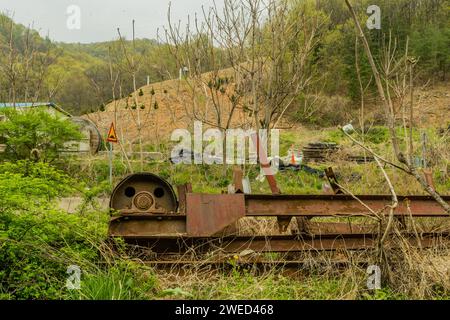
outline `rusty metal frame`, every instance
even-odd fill
[[[372,215],[361,203],[351,196],[347,195],[245,195],[246,209],[246,216],[292,216],[313,217],[350,216],[367,216]],[[394,214],[402,217],[410,214],[415,217],[449,217],[441,206],[430,196],[398,196],[399,205]],[[357,197],[363,202],[375,211],[380,211],[390,204],[391,196],[385,195],[362,195]],[[450,196],[443,196],[444,201],[450,202]],[[408,205],[412,213],[408,213]]]
[[[110,220],[108,233],[110,237],[121,237],[125,238],[142,237],[146,237],[150,238],[154,237],[171,236],[175,235],[180,236],[186,235],[186,217],[181,215],[162,215],[140,214],[131,214],[127,215],[123,215],[114,217]]]
[[[346,217],[369,216],[370,214],[360,203],[351,196],[343,195],[246,195],[242,194],[224,195],[215,195],[186,193],[186,214],[123,214],[110,220],[110,236],[139,236],[156,237],[164,235],[186,235],[192,237],[207,236],[214,236],[231,227],[241,218],[248,217],[264,216],[268,217],[285,218],[287,222],[293,217],[311,218],[316,217]],[[442,208],[431,196],[399,196],[399,206],[394,215],[400,218],[409,216],[418,217],[449,217]],[[375,211],[382,210],[391,200],[390,196],[376,195],[366,195],[358,197]],[[444,200],[450,202],[450,197],[444,196]]]
[[[302,236],[294,235],[266,236],[239,236],[217,237],[179,237],[171,236],[150,238],[141,236],[133,237],[125,237],[125,241],[130,244],[149,248],[156,253],[163,254],[179,254],[193,248],[199,253],[218,250],[224,253],[234,253],[249,250],[260,253],[269,252],[279,252],[290,253],[310,251],[324,251],[347,250],[352,251],[374,249],[377,242],[377,235],[372,233],[365,234],[325,235],[306,235]],[[420,240],[413,234],[404,234],[403,237],[408,241],[411,246],[424,248],[435,247],[439,247],[449,242],[450,238],[450,234],[434,233],[422,233]],[[395,242],[390,244],[395,246]]]
[[[343,194],[327,195],[281,195],[274,176],[267,176],[272,195],[246,195],[242,193],[242,171],[235,167],[234,174],[235,190],[239,193],[218,195],[192,193],[192,186],[188,184],[178,187],[178,212],[161,212],[153,210],[146,212],[136,212],[133,208],[123,209],[110,221],[109,232],[110,237],[120,237],[132,244],[143,244],[156,252],[182,252],[194,247],[197,251],[220,248],[223,252],[237,252],[245,250],[252,250],[256,252],[289,252],[335,250],[358,250],[374,248],[377,238],[376,232],[370,232],[371,226],[357,226],[353,229],[343,223],[310,223],[309,219],[316,217],[356,217],[373,215],[361,202],[370,207],[372,211],[386,214],[385,210],[391,202],[391,195],[363,195],[355,197]],[[242,217],[273,217],[277,219],[280,233],[286,231],[293,217],[297,217],[299,230],[297,234],[272,236],[237,236],[234,227]],[[449,217],[442,207],[430,196],[398,196],[399,204],[394,214],[397,219],[404,219],[408,216],[417,217]],[[426,247],[434,246],[448,234],[421,234],[420,240],[413,235],[405,235],[411,244]],[[269,165],[264,151],[260,156],[261,164],[264,169]],[[336,180],[331,169],[328,175],[331,183]],[[450,196],[443,196],[444,201],[450,202]],[[114,195],[116,191],[127,179],[115,188]],[[168,190],[173,194],[173,188],[169,185]],[[163,185],[169,184],[162,180]]]

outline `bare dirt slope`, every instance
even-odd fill
[[[174,129],[192,129],[193,123],[196,118],[195,114],[211,119],[215,117],[215,114],[211,99],[206,90],[202,92],[197,92],[195,102],[193,98],[193,90],[186,81],[177,79],[152,84],[145,86],[126,98],[115,101],[106,106],[106,111],[92,113],[85,116],[94,122],[105,136],[112,122],[116,123],[119,138],[129,144],[136,144],[138,140],[137,122],[139,117],[142,124],[142,136],[144,143],[155,143],[167,141]],[[416,101],[415,108],[415,124],[421,127],[432,127],[446,129],[450,124],[450,82],[418,90],[415,96]],[[235,114],[233,124],[238,127],[248,116],[240,107]],[[226,114],[230,107],[227,97],[232,89],[231,84],[223,95],[221,103],[225,109],[221,111]],[[372,107],[372,112],[377,112],[376,107]],[[135,94],[139,105],[135,105]]]
[[[417,101],[415,108],[415,115],[418,127],[424,127],[447,128],[450,126],[450,81],[445,84],[442,84],[429,88],[418,90],[416,97]]]
[[[138,122],[140,119],[142,137],[145,143],[165,141],[169,138],[174,129],[192,129],[195,120],[206,119],[212,123],[217,123],[217,118],[211,95],[206,85],[200,91],[196,85],[195,93],[189,81],[176,79],[152,84],[142,87],[128,97],[113,102],[107,105],[104,112],[97,112],[85,115],[96,124],[101,131],[106,135],[110,125],[114,120],[120,139],[135,145],[138,140]],[[224,92],[214,96],[216,107],[220,105],[220,111],[223,115],[222,127],[231,109],[230,94],[233,90],[233,83],[224,85]],[[239,127],[244,121],[246,116],[241,107],[235,109],[231,127]],[[138,102],[136,106],[135,96]],[[209,74],[205,74],[205,79]]]
[[[92,120],[105,135],[112,122],[115,122],[119,137],[123,141],[131,142],[132,144],[137,142],[138,136],[137,123],[140,118],[142,126],[142,136],[145,141],[154,142],[168,137],[174,128],[187,128],[189,124],[190,120],[186,113],[185,106],[179,102],[189,99],[186,89],[176,80],[164,81],[166,82],[155,83],[141,88],[130,97],[115,101],[106,106],[106,111],[89,114],[86,116]],[[135,107],[134,96],[137,95],[139,105]]]

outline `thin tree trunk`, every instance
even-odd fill
[[[450,214],[450,205],[444,201],[440,195],[433,189],[417,171],[413,164],[408,161],[400,150],[398,139],[395,130],[395,115],[393,111],[392,101],[388,91],[386,93],[382,83],[380,74],[374,60],[369,44],[360,24],[356,14],[349,0],[345,0],[347,6],[351,13],[360,37],[363,43],[377,86],[379,94],[384,106],[387,118],[389,131],[390,131],[392,144],[398,161],[408,167],[407,173],[415,177],[415,178],[426,191],[441,205],[448,214]],[[411,106],[411,110],[413,106],[413,99],[410,100]],[[410,126],[412,127],[413,123],[411,118]],[[385,89],[389,91],[389,88]]]

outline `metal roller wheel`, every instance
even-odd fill
[[[178,206],[176,195],[171,185],[165,180],[151,173],[140,173],[128,176],[117,185],[112,194],[110,202],[110,208],[117,211],[127,214],[145,213],[152,214],[176,213]]]

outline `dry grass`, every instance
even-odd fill
[[[307,251],[295,253],[258,253],[248,250],[227,255],[219,247],[201,255],[195,247],[182,255],[162,256],[156,258],[150,250],[139,250],[138,262],[153,260],[172,261],[171,265],[162,269],[153,269],[158,279],[157,294],[155,298],[210,299],[372,299],[450,299],[450,251],[448,239],[437,239],[433,248],[420,248],[421,233],[424,222],[416,223],[407,220],[406,229],[395,223],[391,234],[383,246],[372,249],[353,251],[346,250],[328,251]],[[239,224],[247,233],[276,234],[276,221],[272,219],[246,219]],[[368,290],[366,269],[370,265],[379,265],[382,271],[382,290]],[[417,238],[409,238],[413,228],[419,232]],[[301,262],[293,268],[287,261]],[[444,231],[442,225],[440,231],[450,232],[448,224]],[[382,221],[382,232],[387,222]]]
[[[188,265],[175,263],[170,269],[157,270],[158,285],[156,298],[168,299],[243,299],[247,300],[258,299],[430,299],[446,299],[450,297],[449,251],[423,250],[408,248],[390,249],[385,252],[388,262],[382,265],[383,289],[374,291],[367,289],[366,265],[376,264],[373,251],[347,252],[306,252],[296,257],[304,262],[298,269],[286,268],[281,264],[264,268],[252,264],[243,257],[229,257],[228,268],[218,268],[207,263],[211,257],[204,259],[200,263]],[[335,263],[337,259],[344,260],[348,263],[339,267]],[[270,261],[266,254],[265,261]],[[367,264],[360,264],[361,260]]]

